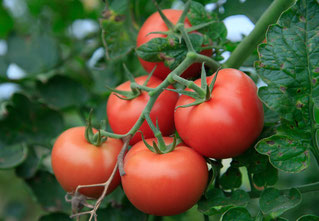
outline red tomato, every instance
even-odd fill
[[[185,108],[178,108],[175,113],[175,125],[178,132],[184,142],[204,156],[219,159],[233,157],[239,155],[252,145],[261,132],[263,127],[263,109],[262,104],[257,95],[257,89],[254,82],[244,73],[235,69],[220,69],[213,91],[211,99],[198,105]],[[177,106],[193,103],[194,99],[188,96],[182,95],[177,102]],[[213,76],[207,78],[208,83],[212,82]],[[200,86],[201,80],[199,79],[194,82]]]
[[[97,147],[87,142],[84,135],[85,133],[85,127],[75,127],[67,130],[60,135],[53,146],[52,153],[52,167],[55,175],[58,181],[65,191],[70,192],[74,192],[78,185],[98,184],[107,181],[113,170],[117,161],[117,157],[122,147],[123,143],[121,140],[110,138],[107,139],[101,146]],[[97,198],[101,195],[104,187],[96,187],[92,188],[84,188],[80,189],[80,193],[90,197]],[[112,192],[120,183],[120,174],[117,172],[106,193]]]
[[[161,31],[169,31],[166,25],[160,16],[158,12],[155,12],[145,21],[140,30],[137,37],[137,47],[138,47],[154,38],[167,37],[163,34],[149,34],[150,32]],[[165,80],[166,76],[172,71],[167,67],[165,66],[163,62],[149,62],[139,58],[140,61],[145,70],[150,73],[156,65],[157,67],[153,75]],[[201,68],[201,63],[195,63],[188,68],[182,75],[182,77],[189,78],[198,76],[200,72]],[[182,13],[182,10],[168,9],[162,10],[162,11],[170,21],[174,24],[176,24]],[[208,50],[205,50],[200,53],[207,56],[212,56],[212,49]],[[184,24],[186,28],[191,26],[190,21],[186,18]]]
[[[185,146],[177,146],[172,152],[165,154],[156,154],[149,150],[142,141],[133,146],[126,155],[124,161],[124,169],[127,174],[121,177],[124,191],[131,203],[137,208],[145,213],[160,216],[176,215],[185,211],[192,207],[200,198],[206,187],[208,179],[208,172],[207,165],[203,157],[190,148]],[[168,137],[164,137],[166,144],[172,143],[173,139]],[[146,139],[150,145],[156,139]]]
[[[142,90],[142,93],[137,97],[131,100],[125,100],[118,98],[113,92],[110,96],[107,105],[107,114],[110,125],[114,133],[120,134],[124,134],[128,132],[133,126],[135,124],[146,105],[149,99],[148,93]],[[161,94],[157,99],[150,113],[150,117],[155,125],[157,119],[159,126],[161,133],[162,131],[163,136],[167,136],[171,134],[175,131],[174,120],[174,111],[176,102],[178,98],[178,94],[174,92],[165,90]],[[149,138],[154,137],[153,133],[151,129],[145,120],[139,129],[143,134],[145,138]],[[148,82],[147,86],[153,88],[157,87],[162,81],[156,77],[152,77]],[[124,83],[117,87],[117,89],[126,91],[130,91],[130,81]],[[136,133],[130,141],[130,145],[134,144],[142,139],[140,133]],[[135,79],[138,84],[142,85],[146,81],[147,76],[142,76]]]

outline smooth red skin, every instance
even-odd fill
[[[123,189],[130,202],[138,209],[145,213],[160,216],[167,216],[179,214],[191,208],[200,198],[206,187],[208,179],[208,172],[207,165],[203,157],[189,147],[183,146],[176,147],[172,152],[165,154],[157,154],[150,151],[142,141],[133,146],[127,154],[124,160],[124,168],[126,175],[121,177]],[[174,140],[168,137],[164,137],[166,143],[170,143]],[[150,145],[154,139],[148,139],[147,141]]]
[[[137,39],[137,47],[141,46],[141,45],[146,43],[152,39],[161,37],[163,38],[167,36],[163,34],[149,34],[147,33],[158,31],[169,31],[166,25],[160,16],[158,12],[154,12],[150,17],[149,16],[142,26],[138,34]],[[154,70],[153,76],[156,76],[164,80],[171,71],[168,67],[165,66],[163,62],[149,62],[139,58],[140,62],[146,71],[149,73],[152,71],[155,66],[157,66],[155,72]],[[182,75],[182,77],[187,78],[195,77],[199,75],[201,68],[201,63],[195,63],[188,68]],[[182,13],[182,10],[168,9],[161,10],[173,24],[176,24]],[[200,53],[207,56],[212,56],[212,50],[205,50]],[[190,21],[186,18],[184,24],[186,28],[191,26]]]
[[[134,125],[138,119],[145,107],[149,99],[148,92],[142,91],[141,95],[131,100],[125,100],[118,98],[113,92],[109,97],[107,105],[107,113],[108,119],[110,126],[114,133],[121,134],[126,134]],[[159,127],[164,137],[170,135],[175,132],[174,119],[174,113],[175,105],[178,99],[178,94],[172,91],[164,90],[157,99],[152,108],[150,115],[153,123],[156,124],[156,120],[158,120]],[[139,129],[143,134],[145,138],[155,137],[151,129],[145,120]],[[162,81],[156,77],[152,77],[146,86],[153,88],[159,85]],[[141,133],[137,132],[130,141],[130,145],[133,145],[139,141],[142,140]],[[120,90],[130,91],[130,81],[124,83],[116,88]],[[146,81],[147,76],[142,76],[135,79],[138,84],[142,85]]]
[[[78,185],[98,184],[107,181],[111,174],[116,164],[117,158],[123,144],[121,140],[110,138],[104,143],[101,146],[97,147],[87,142],[84,136],[85,131],[85,127],[75,127],[67,130],[60,135],[53,146],[51,158],[52,160],[52,167],[57,180],[66,192],[74,192]],[[89,197],[98,198],[101,194],[103,190],[103,187],[95,187],[93,188],[84,188],[80,189],[81,193]],[[113,191],[120,183],[120,176],[118,170],[108,189],[107,194]]]
[[[204,156],[219,159],[234,157],[242,153],[252,145],[262,131],[264,117],[262,104],[257,95],[257,89],[255,84],[247,75],[240,71],[235,69],[220,69],[213,91],[211,99],[199,105],[183,108],[178,108],[175,113],[175,125],[178,132],[183,141],[189,146],[193,148]],[[177,106],[188,104],[195,100],[189,96],[182,95],[177,102]],[[209,84],[213,78],[213,76],[206,78]],[[199,79],[194,82],[200,86],[201,80]]]

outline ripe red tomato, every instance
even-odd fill
[[[200,198],[206,187],[208,179],[208,172],[207,165],[203,157],[190,148],[183,145],[175,148],[172,152],[164,154],[156,154],[149,150],[142,141],[133,146],[126,155],[124,161],[124,169],[126,174],[121,177],[124,191],[131,203],[137,208],[145,213],[160,216],[176,215],[185,211],[192,207]],[[164,137],[165,143],[170,144],[173,140],[169,137]],[[150,145],[156,139],[146,139]]]
[[[140,30],[137,37],[137,47],[138,47],[154,38],[167,37],[163,34],[149,34],[150,32],[161,31],[169,31],[166,25],[160,16],[158,12],[155,12],[145,21]],[[149,73],[152,71],[155,66],[157,66],[155,71],[153,75],[165,80],[166,76],[172,71],[167,67],[165,66],[163,62],[149,62],[139,58],[140,61],[145,70]],[[169,20],[174,24],[176,24],[182,13],[182,10],[169,9],[161,10]],[[199,75],[201,68],[201,63],[195,63],[188,68],[181,76],[185,78],[195,77]],[[212,56],[212,49],[208,50],[205,50],[200,53],[207,56]],[[191,26],[190,21],[186,18],[184,24],[186,28]]]
[[[118,98],[113,92],[109,97],[107,105],[107,114],[110,126],[114,133],[123,134],[127,133],[133,126],[135,124],[146,105],[149,99],[148,93],[142,90],[142,93],[137,97],[131,100],[125,100]],[[171,91],[165,90],[161,94],[157,99],[150,113],[150,117],[155,125],[157,119],[159,126],[161,133],[162,131],[163,136],[167,136],[175,132],[174,119],[174,113],[175,105],[177,101],[178,97],[177,93]],[[145,120],[139,129],[143,134],[145,138],[149,138],[154,137],[153,133],[151,129]],[[147,85],[148,87],[153,88],[157,87],[162,81],[156,77],[152,77],[149,81]],[[130,82],[128,81],[117,87],[117,89],[126,91],[130,91]],[[130,145],[134,144],[142,139],[140,133],[136,133],[130,141]],[[136,82],[141,85],[144,83],[148,76],[142,76],[135,79]]]
[[[211,99],[198,105],[185,108],[178,108],[175,113],[175,126],[184,143],[193,148],[201,154],[205,156],[219,159],[233,157],[239,155],[252,145],[261,132],[263,127],[263,109],[262,104],[257,95],[257,89],[255,84],[247,75],[240,71],[235,69],[220,69],[213,91]],[[188,96],[182,95],[177,102],[177,106],[193,103],[194,99]],[[212,82],[213,76],[207,78],[208,83]],[[194,82],[200,86],[201,80],[199,79]]]
[[[74,192],[78,185],[84,185],[102,183],[106,181],[110,176],[114,168],[117,161],[117,157],[122,147],[123,143],[122,141],[118,139],[108,138],[101,146],[97,147],[87,142],[84,135],[85,133],[85,127],[74,127],[63,132],[58,138],[53,146],[51,158],[52,160],[52,167],[55,175],[58,181],[65,191],[70,192]],[[101,194],[103,190],[103,187],[96,187],[92,188],[82,188],[79,192],[89,197],[98,198]],[[108,193],[112,192],[120,183],[120,176],[117,170],[116,175],[111,183],[107,192]]]

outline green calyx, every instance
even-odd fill
[[[169,30],[168,31],[152,32],[148,33],[151,34],[161,34],[169,36],[173,35],[175,36],[179,39],[180,43],[183,37],[187,44],[188,44],[189,41],[184,38],[187,38],[187,33],[196,31],[200,29],[204,28],[214,23],[216,21],[212,21],[198,25],[190,27],[191,28],[185,28],[184,23],[187,16],[188,11],[190,10],[191,4],[191,0],[190,0],[186,2],[184,9],[176,25],[173,24],[165,15],[159,7],[156,1],[153,1],[162,19],[166,25]],[[191,43],[188,47],[189,51],[194,51],[191,46]]]
[[[123,65],[126,75],[128,78],[130,82],[130,86],[131,90],[129,91],[125,91],[112,88],[106,86],[109,91],[114,92],[114,95],[123,100],[131,100],[139,96],[142,92],[142,90],[149,92],[153,90],[153,89],[146,86],[148,83],[156,67],[152,70],[143,84],[144,85],[139,85],[135,80],[133,75],[128,69],[124,63]]]
[[[175,135],[172,143],[167,145],[163,142],[161,142],[158,138],[157,140],[158,142],[153,141],[151,146],[146,140],[141,132],[142,138],[142,139],[146,147],[153,152],[157,154],[165,154],[170,152],[174,150],[178,143],[177,144],[177,139]]]
[[[100,130],[98,130],[97,135],[97,136],[93,133],[93,129],[91,121],[92,115],[92,111],[91,109],[87,122],[87,124],[85,132],[85,138],[87,141],[95,146],[99,146],[107,140],[107,138],[106,136],[102,136]]]
[[[166,144],[159,128],[158,121],[156,121],[156,127],[153,123],[151,119],[149,114],[146,114],[145,116],[145,120],[146,120],[154,135],[157,140],[157,144],[154,140],[152,143],[152,145],[148,144],[144,138],[143,134],[140,130],[142,138],[142,139],[147,148],[153,152],[159,154],[164,154],[173,151],[177,144],[176,143],[176,137],[174,137],[174,139],[173,143],[166,145]]]
[[[177,106],[175,109],[180,108],[185,108],[198,105],[211,99],[212,97],[212,92],[220,69],[218,69],[212,81],[208,86],[207,82],[207,78],[206,71],[204,67],[204,63],[202,63],[201,82],[201,86],[196,85],[193,81],[189,81],[185,79],[178,76],[173,76],[173,78],[176,82],[181,84],[193,90],[194,91],[190,91],[180,90],[182,89],[177,90],[169,89],[170,90],[191,97],[195,99],[195,101],[189,104]]]

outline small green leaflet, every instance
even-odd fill
[[[279,216],[286,211],[295,207],[301,202],[301,194],[298,189],[295,188],[282,192],[279,190],[272,188],[268,188],[263,191],[260,198],[259,203],[260,207],[264,215],[269,215],[273,218],[275,218]]]
[[[172,70],[176,68],[185,58],[188,51],[185,42],[174,35],[171,35],[166,38],[155,38],[137,48],[136,52],[138,56],[147,61],[154,62],[159,62],[163,61],[165,65],[169,67]],[[203,37],[201,35],[194,33],[190,33],[189,37],[195,50],[200,53],[203,41]]]
[[[205,200],[203,197],[198,203],[198,207],[199,211],[209,216],[217,214],[221,214],[228,210],[229,209],[235,206],[246,206],[250,199],[249,194],[242,190],[236,190],[232,192],[230,196],[226,197],[222,190],[220,189],[214,188],[209,190],[208,191],[205,195]]]
[[[268,86],[260,88],[259,93],[260,97],[267,107],[278,114],[280,118],[280,124],[275,135],[260,141],[256,146],[256,150],[260,153],[268,155],[273,166],[287,172],[299,172],[308,167],[309,155],[309,149],[319,156],[318,150],[315,145],[315,128],[317,125],[313,116],[315,107],[319,107],[319,41],[319,3],[315,0],[299,0],[297,4],[283,14],[277,24],[270,26],[267,35],[267,44],[260,45],[259,50],[260,61],[256,64],[257,72],[262,79]]]

